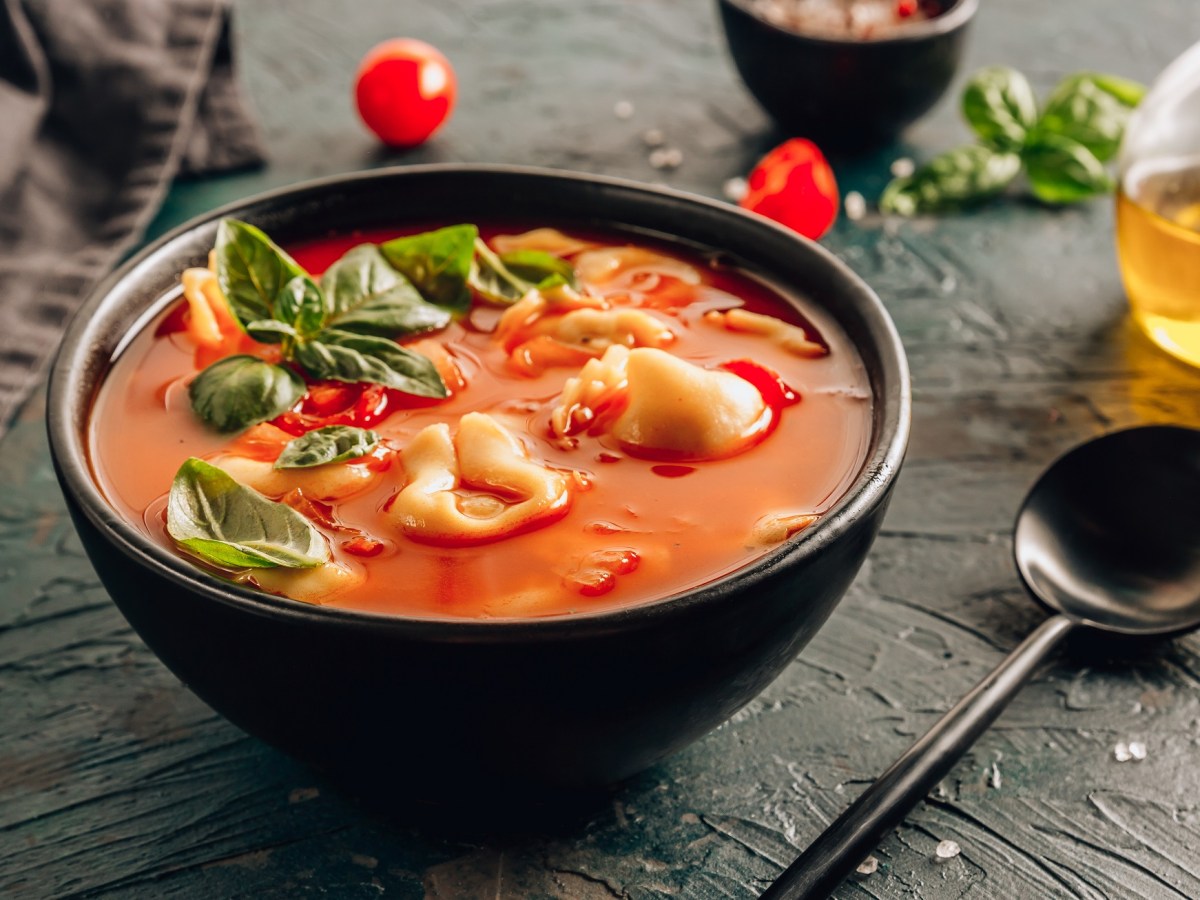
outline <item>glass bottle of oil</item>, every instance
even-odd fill
[[[1118,255],[1124,284],[1134,318],[1152,341],[1168,352],[1193,365],[1200,366],[1200,44],[1196,44],[1167,67],[1154,84],[1129,121],[1120,154],[1116,225]]]

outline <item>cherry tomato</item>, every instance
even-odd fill
[[[424,142],[448,119],[455,103],[457,83],[455,73],[446,57],[431,45],[415,39],[399,38],[383,42],[369,51],[360,64],[356,79],[355,93],[358,111],[365,124],[385,143],[394,147],[412,147]]]
[[[839,193],[832,169],[818,147],[807,139],[795,138],[783,143],[764,156],[751,172],[747,180],[747,192],[738,205],[779,222],[814,240],[822,236],[836,220],[839,203]]]

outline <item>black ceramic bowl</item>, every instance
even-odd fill
[[[130,623],[170,669],[213,708],[250,733],[330,772],[407,789],[428,799],[481,790],[594,787],[616,782],[676,751],[722,722],[772,681],[824,623],[854,577],[876,533],[905,450],[909,426],[909,383],[902,347],[881,302],[864,283],[825,250],[772,223],[719,202],[610,179],[516,168],[432,166],[349,175],[281,190],[226,207],[186,224],[138,254],[96,290],[73,321],[52,372],[48,424],[54,463],[77,529],[100,578]],[[867,460],[847,493],[817,525],[738,572],[686,593],[622,610],[523,621],[425,620],[313,606],[231,585],[179,558],[121,518],[100,493],[89,471],[84,433],[90,402],[124,339],[162,305],[185,267],[204,263],[223,215],[250,221],[285,243],[339,231],[430,221],[528,220],[572,228],[625,228],[723,250],[783,286],[827,308],[862,354],[876,402]]]
[[[936,17],[897,28],[876,39],[836,38],[806,34],[770,23],[754,10],[753,0],[717,0],[731,57],[748,89],[782,129],[791,135],[809,138],[825,148],[860,149],[887,141],[931,108],[942,95],[958,69],[968,25],[977,10],[978,0],[946,0],[946,10]]]

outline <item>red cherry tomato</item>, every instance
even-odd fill
[[[385,143],[394,147],[412,147],[424,142],[448,119],[455,103],[457,83],[455,73],[446,57],[431,45],[415,39],[397,38],[378,44],[362,60],[356,78],[355,94],[358,111],[365,124]]]
[[[768,153],[752,170],[747,180],[747,192],[738,205],[779,222],[814,240],[822,236],[836,220],[839,203],[839,193],[832,169],[819,149],[810,140],[795,138],[785,142]]]

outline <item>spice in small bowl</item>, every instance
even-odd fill
[[[909,26],[932,19],[943,13],[950,4],[944,0],[754,0],[750,8],[768,22],[780,27],[815,36],[859,40],[871,40],[888,36]]]
[[[941,98],[957,70],[963,50],[967,28],[978,7],[978,0],[717,0],[732,61],[750,92],[787,135],[809,138],[826,150],[861,149],[886,143],[932,107]]]

